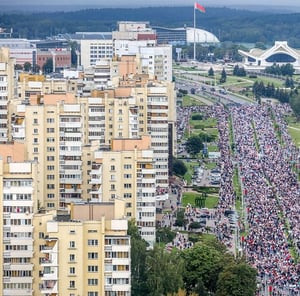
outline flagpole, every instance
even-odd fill
[[[196,59],[196,13],[195,4],[194,7],[194,62]]]

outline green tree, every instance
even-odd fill
[[[215,292],[217,287],[218,275],[222,269],[222,261],[223,255],[217,250],[205,244],[201,243],[195,245],[194,248],[185,250],[182,253],[185,263],[185,270],[183,278],[185,284],[185,288],[189,293],[197,291],[200,286],[203,292]]]
[[[184,214],[184,210],[182,209],[178,210],[177,209],[175,224],[175,226],[183,227],[187,224],[187,220],[185,218]]]
[[[43,66],[43,72],[46,74],[53,72],[53,59],[51,58],[47,58],[47,59],[44,65]]]
[[[228,296],[226,295],[235,296],[251,296],[255,295],[256,287],[256,270],[250,266],[245,263],[239,263],[237,264],[229,265],[220,273],[219,278],[217,284],[217,289],[216,296]]]
[[[166,243],[170,242],[175,238],[176,234],[176,233],[169,228],[167,227],[160,227],[162,228],[157,228],[156,233],[156,242]]]
[[[225,69],[224,67],[221,73],[220,83],[225,83],[227,78],[227,75]]]
[[[187,152],[193,155],[195,155],[199,153],[203,147],[203,142],[202,142],[200,137],[195,135],[188,138],[185,145]]]
[[[187,168],[185,164],[182,160],[175,158],[173,158],[173,165],[172,172],[174,175],[181,176],[185,176],[183,175],[187,172]]]
[[[14,70],[23,70],[23,66],[19,64],[15,64],[14,68],[16,69]]]
[[[131,286],[132,284],[131,290],[132,296],[136,296],[145,295],[148,293],[146,284],[147,276],[145,266],[146,254],[146,250],[147,244],[140,236],[136,225],[134,220],[128,222],[128,229],[127,233],[131,236]]]
[[[208,71],[208,76],[214,77],[212,76],[214,76],[214,71],[212,67],[210,67],[210,69]]]
[[[146,259],[147,280],[148,294],[146,295],[153,296],[159,296],[176,293],[183,287],[183,282],[182,275],[184,268],[184,264],[182,259],[179,255],[179,253],[173,252],[168,253],[162,248],[156,245],[153,250],[149,251],[149,254]],[[144,293],[139,295],[145,295]]]
[[[32,67],[31,63],[29,62],[25,62],[23,68],[24,66],[24,71],[28,72],[31,71]]]
[[[76,52],[78,51],[79,53],[79,46],[77,42],[75,41],[71,41],[70,40],[69,45],[71,49],[71,62],[72,66],[76,66],[77,64],[77,60],[78,58]]]
[[[298,122],[299,120],[300,122],[300,98],[299,94],[296,94],[296,93],[291,97],[290,98],[290,104],[292,109],[296,116]]]
[[[266,49],[266,45],[262,42],[256,42],[255,44],[255,48],[258,48],[264,50]]]

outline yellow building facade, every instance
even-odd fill
[[[127,234],[127,221],[124,217],[124,200],[116,200],[112,203],[99,204],[91,203],[72,205],[68,214],[55,212],[35,215],[34,219],[35,235],[34,239],[35,245],[35,253],[40,255],[34,257],[35,272],[34,295],[61,295],[72,296],[77,295],[98,296],[102,295],[109,296],[129,296],[131,291],[130,248],[130,238]]]

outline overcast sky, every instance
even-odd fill
[[[148,0],[144,1],[140,0],[109,0],[111,1],[103,0],[39,0],[0,0],[0,11],[2,5],[7,5],[11,6],[16,5],[45,5],[87,5],[89,6],[94,5],[97,7],[139,7],[162,6],[193,6],[194,1],[188,0]],[[202,0],[196,1],[200,4],[207,7],[220,6],[231,6],[236,5],[240,6],[245,5],[282,6],[282,7],[291,6],[300,6],[300,0],[263,0],[265,1],[257,0]]]

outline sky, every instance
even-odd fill
[[[38,5],[79,5],[84,6],[84,5],[107,8],[108,7],[114,8],[117,7],[140,7],[163,6],[193,6],[194,2],[193,0],[149,0],[145,1],[139,0],[109,0],[111,1],[103,0],[39,0],[0,0],[0,11],[2,5],[8,6],[16,6],[15,9],[19,5],[25,6],[26,5],[36,5],[38,2]],[[201,0],[197,1],[195,1],[202,5],[207,7],[220,6],[230,6],[230,7],[235,5],[239,6],[250,5],[277,6],[287,7],[288,6],[293,6],[300,7],[300,0],[263,0],[265,1],[257,0]]]

